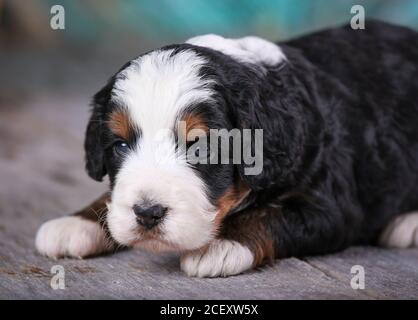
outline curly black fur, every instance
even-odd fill
[[[276,256],[307,255],[336,251],[353,244],[375,244],[380,232],[394,216],[418,209],[418,33],[409,29],[378,22],[368,21],[366,30],[352,30],[349,26],[325,31],[280,44],[288,60],[280,69],[269,69],[265,76],[248,72],[248,79],[239,79],[240,95],[230,105],[239,123],[246,127],[251,124],[264,129],[264,174],[257,176],[241,176],[253,189],[252,202],[241,214],[254,215],[254,219],[261,219],[273,238]],[[233,224],[241,219],[239,213],[230,216],[225,225]]]

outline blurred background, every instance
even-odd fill
[[[412,27],[418,28],[418,0],[238,0],[127,0],[123,1],[107,0],[0,0],[0,95],[1,99],[17,97],[23,99],[28,94],[61,90],[67,92],[69,88],[83,94],[93,94],[92,89],[96,89],[114,72],[128,60],[147,50],[164,45],[183,41],[192,36],[208,33],[216,33],[230,37],[237,37],[247,35],[258,35],[271,40],[282,40],[319,29],[348,22],[351,18],[350,9],[354,4],[360,4],[364,6],[367,18],[376,18]],[[54,30],[50,29],[51,7],[57,3],[65,8],[65,30]]]
[[[364,6],[367,18],[376,18],[418,29],[418,0],[275,0],[124,0],[0,0],[0,214],[8,213],[23,216],[29,212],[54,218],[57,211],[64,215],[64,210],[75,210],[96,195],[104,187],[90,180],[84,172],[82,145],[91,96],[127,61],[150,49],[164,45],[184,41],[188,38],[199,34],[216,33],[229,37],[256,35],[272,40],[283,40],[316,30],[349,22],[352,16],[350,9],[356,3]],[[58,4],[65,8],[65,30],[52,30],[50,26],[51,7]],[[33,223],[38,224],[42,218],[38,217]]]

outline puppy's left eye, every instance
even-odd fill
[[[194,154],[196,158],[199,158],[201,153],[200,148],[201,147],[196,147],[198,148],[195,148]]]
[[[113,147],[115,154],[117,154],[119,156],[125,155],[129,150],[130,148],[129,144],[125,141],[118,141],[114,143]]]
[[[209,152],[208,149],[200,146],[192,146],[189,150],[188,148],[189,155],[195,157],[193,158],[198,159],[202,160],[205,159],[209,156]]]

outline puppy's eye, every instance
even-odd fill
[[[200,147],[198,147],[196,148],[194,153],[196,158],[199,158],[200,154]]]
[[[209,156],[209,152],[208,152],[207,148],[203,148],[199,146],[195,146],[197,147],[194,147],[194,150],[192,149],[193,154],[196,159],[201,159],[201,160],[205,159]]]
[[[115,154],[117,154],[119,156],[125,155],[129,150],[130,148],[129,144],[125,141],[118,141],[114,143],[113,147]]]

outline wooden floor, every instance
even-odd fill
[[[153,299],[303,299],[359,299],[418,298],[418,250],[385,250],[377,248],[356,247],[335,255],[307,258],[302,260],[293,258],[277,261],[274,265],[242,275],[223,279],[205,279],[189,278],[180,272],[178,257],[174,255],[158,255],[132,250],[123,251],[113,255],[84,260],[63,260],[53,261],[38,255],[34,249],[34,236],[39,225],[46,220],[67,214],[85,205],[106,188],[89,179],[84,171],[82,145],[88,109],[86,98],[68,98],[49,96],[33,98],[26,102],[3,101],[0,110],[0,299],[21,299],[104,298]],[[64,266],[66,290],[53,290],[50,285],[51,277],[51,267],[58,264]],[[362,265],[365,270],[365,290],[355,290],[350,287],[351,277],[350,271],[353,265]]]

